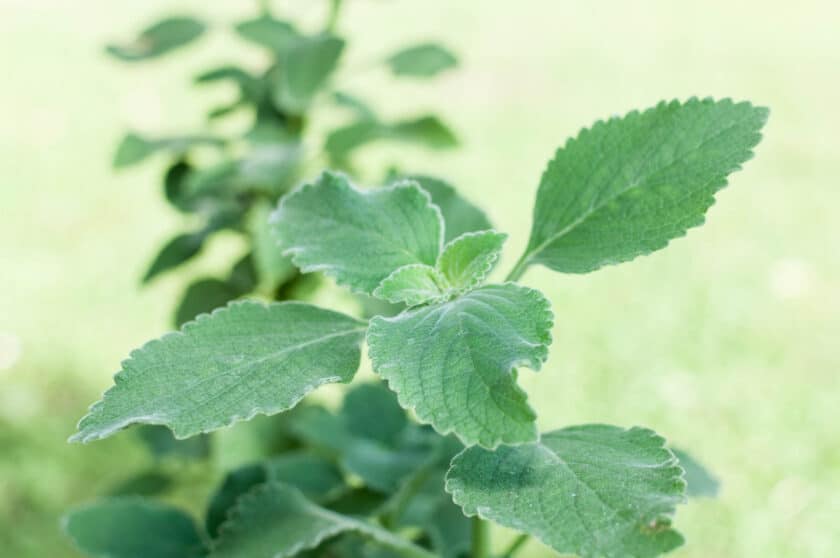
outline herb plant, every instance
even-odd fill
[[[676,507],[690,494],[713,495],[717,482],[684,452],[669,450],[664,439],[649,429],[589,424],[538,433],[535,413],[516,380],[521,366],[537,372],[548,357],[554,313],[542,293],[519,282],[530,267],[539,264],[561,273],[586,273],[654,252],[700,223],[729,175],[752,156],[768,111],[743,102],[692,99],[661,103],[645,111],[597,122],[560,147],[545,169],[537,191],[530,238],[525,251],[502,282],[489,280],[507,237],[474,218],[478,211],[464,200],[436,205],[433,179],[399,179],[382,188],[358,189],[345,174],[331,171],[283,196],[268,221],[280,254],[287,255],[302,272],[321,272],[352,291],[398,306],[399,310],[364,319],[298,301],[277,302],[235,301],[133,351],[115,377],[115,383],[81,421],[72,441],[88,442],[109,436],[132,424],[165,425],[181,440],[263,415],[272,415],[262,438],[274,445],[261,460],[230,472],[210,499],[202,528],[184,511],[152,500],[133,497],[107,498],[69,513],[64,527],[80,548],[93,556],[208,556],[216,558],[403,556],[490,556],[488,520],[524,533],[501,556],[513,556],[531,535],[560,553],[590,558],[656,557],[684,542],[671,523]],[[350,389],[337,412],[301,400],[324,383],[350,382],[359,367],[363,342],[380,383],[362,383]]]

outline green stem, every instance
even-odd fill
[[[530,262],[529,261],[528,253],[526,250],[526,253],[522,255],[504,281],[509,282],[515,282],[519,280],[527,268]]]
[[[335,30],[340,11],[342,4],[342,0],[330,0],[330,4],[329,9],[326,26],[326,31],[332,32]]]
[[[271,13],[270,4],[270,0],[257,0],[258,7],[260,14],[266,15]]]
[[[471,558],[489,558],[490,554],[489,524],[477,516],[472,518],[472,539]]]
[[[526,544],[530,537],[528,534],[521,534],[516,538],[508,548],[501,556],[501,558],[511,558]]]

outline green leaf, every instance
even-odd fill
[[[371,523],[351,517],[341,515],[318,506],[305,498],[298,490],[279,483],[270,483],[258,487],[240,499],[229,520],[222,527],[219,539],[210,554],[210,558],[281,558],[293,556],[302,551],[317,547],[321,542],[342,533],[355,532],[399,552],[404,558],[434,558],[433,554]]]
[[[457,146],[458,142],[456,136],[441,120],[434,116],[426,116],[390,124],[381,122],[368,116],[362,117],[357,121],[332,131],[327,137],[325,148],[331,159],[335,164],[344,165],[352,152],[361,147],[370,143],[381,140],[388,140],[409,142],[435,149],[445,149]]]
[[[244,39],[279,53],[286,51],[300,39],[300,35],[290,23],[276,19],[264,13],[258,18],[242,22],[235,26],[236,32]]]
[[[452,289],[457,292],[464,292],[481,284],[493,269],[501,253],[502,246],[508,235],[490,230],[486,231],[466,233],[447,244],[444,248],[438,260],[437,267]]]
[[[169,166],[164,176],[164,194],[167,200],[176,208],[181,211],[187,212],[192,211],[188,204],[184,203],[184,197],[186,190],[188,180],[194,169],[190,163],[182,159],[179,159]]]
[[[142,425],[136,429],[137,436],[144,444],[151,455],[158,460],[169,458],[192,460],[202,460],[208,458],[211,452],[211,438],[206,435],[200,435],[184,440],[177,440],[169,429],[163,426],[153,425]]]
[[[440,299],[446,296],[449,286],[445,277],[434,267],[423,264],[411,264],[399,268],[386,277],[374,291],[372,295],[392,303],[404,303],[409,307]]]
[[[372,383],[368,382],[358,384],[348,391],[343,400],[340,416],[345,422],[347,430],[351,435],[377,441],[388,446],[396,447],[409,423],[404,411],[397,401],[393,393],[381,382]]]
[[[677,448],[671,448],[671,450],[677,458],[680,465],[685,470],[685,478],[687,485],[687,495],[691,497],[708,497],[713,498],[718,495],[720,486],[719,480],[708,470],[685,451]]]
[[[492,229],[492,225],[483,211],[458,194],[454,187],[440,179],[424,175],[406,175],[400,179],[415,181],[432,196],[432,202],[440,208],[445,222],[445,233],[444,242],[449,242],[465,233],[470,232]]]
[[[297,302],[265,304],[243,300],[184,325],[180,332],[171,333],[134,351],[115,377],[115,384],[81,421],[72,441],[86,442],[106,437],[133,423],[163,424],[172,429],[176,437],[183,438],[214,430],[260,414],[273,414],[292,408],[308,393],[321,384],[350,381],[359,366],[361,341],[365,328],[364,323],[345,315]]]
[[[382,138],[387,135],[387,127],[378,121],[364,117],[363,119],[337,129],[328,134],[324,147],[330,158],[336,164],[343,165],[353,151],[367,144]]]
[[[224,145],[224,140],[213,136],[198,135],[188,136],[179,136],[156,139],[149,139],[130,131],[121,141],[114,156],[113,164],[114,168],[122,168],[134,165],[141,162],[153,154],[162,151],[168,151],[177,155],[182,153],[194,146],[205,145],[220,147]]]
[[[211,538],[216,538],[219,534],[220,527],[225,521],[230,510],[235,506],[238,499],[256,486],[265,483],[268,477],[266,469],[262,464],[250,464],[238,468],[228,473],[211,498],[205,516],[205,527]]]
[[[119,45],[111,44],[106,47],[106,51],[120,60],[129,62],[145,60],[157,57],[189,43],[201,36],[207,27],[201,22],[191,17],[175,17],[162,20],[152,25],[141,32],[139,36],[129,43]]]
[[[95,558],[196,558],[204,555],[204,546],[194,521],[185,513],[169,506],[133,497],[123,497],[103,500],[76,508],[63,518],[63,529],[85,555]]]
[[[583,425],[554,431],[543,435],[540,442],[515,446],[501,446],[494,452],[477,447],[468,448],[455,458],[447,475],[446,489],[467,515],[480,517],[532,535],[562,554],[574,554],[584,558],[649,558],[665,553],[682,544],[683,538],[669,526],[676,504],[684,501],[685,484],[682,471],[672,453],[664,447],[664,440],[653,432],[642,428],[623,429],[606,425]]]
[[[147,283],[157,276],[167,271],[174,269],[197,255],[200,251],[204,243],[206,235],[204,230],[193,233],[186,233],[180,234],[174,237],[162,247],[149,267],[142,280],[143,283]]]
[[[448,126],[435,116],[424,116],[419,118],[397,122],[389,127],[388,136],[396,139],[418,143],[434,149],[445,149],[454,147],[458,145],[458,139]]]
[[[266,462],[265,466],[268,472],[268,480],[287,484],[298,489],[309,499],[319,502],[327,501],[344,491],[345,485],[341,472],[332,461],[313,453],[305,451],[298,451],[285,453]]]
[[[337,105],[348,109],[354,113],[361,119],[376,120],[376,115],[369,105],[357,97],[348,93],[341,91],[337,91],[333,93],[333,100]]]
[[[525,365],[536,371],[547,358],[553,317],[548,301],[537,291],[510,283],[483,286],[451,301],[409,310],[393,318],[376,317],[371,320],[367,340],[374,371],[387,380],[390,388],[397,392],[402,407],[413,409],[419,420],[431,424],[441,435],[453,432],[468,446],[476,443],[492,448],[501,443],[519,443],[536,440],[535,414],[527,403],[525,394],[517,385],[514,367]]]
[[[317,180],[284,197],[271,219],[284,253],[291,255],[293,262],[304,272],[321,271],[357,292],[369,294],[394,270],[405,265],[418,263],[434,265],[440,250],[442,227],[440,212],[431,202],[428,195],[415,184],[408,182],[364,192],[354,188],[344,176],[325,172]]]
[[[261,280],[267,281],[269,288],[273,289],[289,280],[297,274],[297,270],[293,264],[290,257],[284,255],[276,237],[273,233],[269,220],[272,210],[268,203],[257,203],[252,210],[249,226],[252,241],[255,267]]]
[[[154,496],[168,491],[173,485],[173,478],[161,472],[154,470],[150,470],[136,474],[119,483],[107,491],[107,495],[114,497],[121,496]]]
[[[454,54],[444,47],[433,43],[425,43],[403,49],[389,57],[387,62],[392,72],[398,76],[406,76],[426,78],[435,76],[444,71],[457,66],[457,59]]]
[[[529,244],[513,276],[518,276],[529,264],[540,263],[556,271],[578,273],[593,271],[605,265],[627,261],[665,247],[671,239],[684,235],[689,228],[703,224],[705,211],[714,203],[714,194],[727,184],[727,177],[752,156],[752,149],[761,139],[760,131],[768,116],[768,110],[745,103],[692,99],[687,102],[664,102],[642,113],[632,112],[624,117],[599,122],[559,149],[543,174],[538,192]]]
[[[325,84],[337,65],[345,44],[343,40],[329,35],[300,38],[284,55],[273,94],[275,103],[281,110],[294,114],[301,114],[306,111],[314,97]]]

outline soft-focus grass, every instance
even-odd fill
[[[556,323],[551,359],[542,373],[521,373],[545,429],[586,421],[648,425],[690,450],[717,472],[725,484],[721,498],[690,503],[676,517],[689,542],[674,557],[830,557],[840,548],[840,383],[837,379],[840,329],[840,232],[836,217],[840,201],[836,103],[840,95],[840,11],[833,2],[619,2],[393,1],[352,0],[343,27],[355,41],[348,66],[364,68],[377,54],[413,39],[440,37],[462,53],[463,69],[429,85],[392,82],[375,71],[343,76],[349,88],[378,98],[386,114],[438,106],[462,134],[464,148],[447,155],[411,154],[412,168],[444,174],[486,208],[500,228],[512,233],[505,269],[526,241],[530,210],[540,172],[555,148],[583,124],[666,98],[713,95],[747,99],[772,107],[771,119],[756,157],[720,196],[705,225],[654,256],[578,278],[531,270],[524,281],[545,290],[555,303]],[[128,3],[7,0],[0,5],[0,210],[0,528],[0,554],[19,557],[73,556],[58,530],[58,516],[68,505],[87,500],[146,460],[126,435],[85,447],[64,444],[78,417],[99,394],[130,349],[168,329],[171,307],[185,280],[172,276],[141,292],[136,281],[158,244],[178,229],[179,221],[159,197],[159,163],[117,176],[107,166],[114,143],[127,124],[152,133],[202,125],[202,111],[225,94],[190,90],[187,77],[211,61],[224,61],[244,51],[221,32],[206,44],[154,64],[125,68],[103,57],[101,43],[127,34],[157,15],[194,10],[220,23],[248,14],[248,2],[163,2]],[[214,270],[233,247],[221,244],[192,270]],[[395,152],[369,151],[364,161],[371,170],[396,158]],[[315,2],[284,4],[310,20],[320,15]],[[537,543],[530,543],[530,556],[551,555]]]

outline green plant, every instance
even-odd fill
[[[513,556],[532,535],[560,553],[591,557],[656,557],[684,543],[670,519],[686,495],[711,495],[717,482],[684,452],[670,450],[662,437],[647,429],[591,424],[538,433],[534,413],[517,381],[518,367],[537,369],[547,360],[554,314],[542,293],[517,283],[530,266],[540,264],[558,272],[585,273],[653,252],[702,222],[715,194],[752,154],[768,111],[745,103],[695,99],[661,103],[650,109],[599,122],[559,148],[545,170],[538,189],[528,247],[502,283],[487,283],[506,236],[486,227],[467,226],[451,208],[434,204],[434,181],[399,179],[384,188],[358,190],[345,175],[330,172],[282,197],[269,222],[282,250],[303,272],[322,272],[350,290],[400,306],[399,312],[376,315],[367,320],[301,302],[236,301],[134,351],[115,377],[115,384],[81,421],[72,441],[87,442],[107,437],[134,423],[163,425],[184,439],[265,414],[258,439],[269,446],[262,461],[231,471],[211,498],[202,530],[182,510],[136,498],[110,498],[69,513],[65,527],[80,547],[94,556],[195,556],[259,558],[281,556],[490,556],[487,519],[523,533],[501,556]],[[351,381],[360,364],[362,342],[366,340],[373,370],[385,384],[361,384],[348,392],[338,412],[299,401],[322,384]]]
[[[368,104],[340,88],[340,68],[346,44],[336,29],[341,1],[331,1],[323,29],[307,33],[271,14],[265,6],[259,16],[234,25],[236,36],[260,49],[263,55],[254,70],[248,63],[230,63],[203,71],[193,79],[197,85],[225,84],[236,92],[233,101],[208,112],[209,131],[154,138],[132,131],[123,138],[115,153],[114,166],[121,169],[144,161],[162,151],[171,159],[163,179],[164,195],[174,208],[186,215],[189,228],[164,244],[142,278],[145,284],[198,256],[218,232],[232,233],[244,239],[245,251],[225,277],[199,277],[187,287],[175,311],[175,321],[178,326],[235,298],[254,293],[279,300],[297,297],[313,278],[302,276],[290,261],[275,251],[266,226],[266,216],[279,197],[305,176],[327,163],[332,167],[353,171],[353,155],[364,145],[377,141],[391,141],[444,150],[458,144],[452,130],[435,115],[427,114],[385,122]],[[199,39],[208,26],[193,17],[172,17],[148,27],[129,43],[108,46],[108,52],[122,61],[134,63],[153,60]],[[456,57],[443,47],[432,43],[423,43],[402,49],[380,61],[394,76],[420,79],[431,78],[457,65]],[[329,120],[338,111],[345,122],[324,136],[312,120]]]

